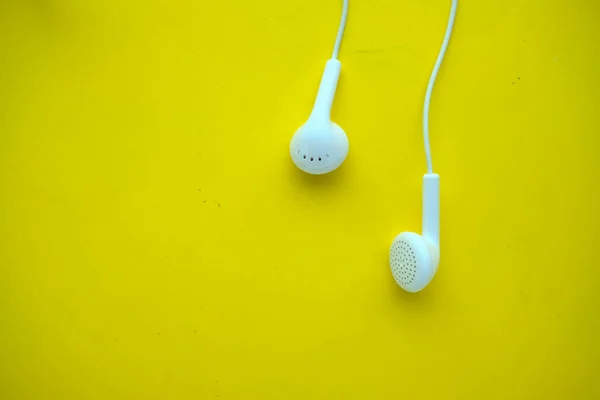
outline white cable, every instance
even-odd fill
[[[347,19],[348,11],[348,6],[349,0],[343,0],[342,14],[340,23],[335,44],[333,50],[332,59],[338,59],[339,53],[344,32]]]
[[[432,93],[435,82],[447,49],[453,29],[457,11],[458,0],[452,0],[452,4],[449,19],[443,42],[430,78],[425,97],[423,117],[423,131],[425,152],[427,165],[427,169],[429,174],[433,173],[431,154],[429,139],[429,112]]]

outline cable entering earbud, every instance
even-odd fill
[[[427,173],[423,178],[423,210],[422,231],[421,235],[411,232],[403,232],[396,236],[390,250],[390,268],[395,281],[405,290],[409,292],[418,292],[428,285],[434,277],[437,271],[440,257],[439,230],[440,225],[439,218],[440,189],[439,176],[433,173],[429,140],[429,113],[432,91],[448,45],[456,16],[458,0],[452,0],[450,15],[444,39],[430,78],[425,96],[423,118],[423,131],[427,169]]]
[[[347,137],[343,129],[331,121],[330,115],[341,70],[341,63],[338,58],[348,14],[348,0],[343,0],[341,19],[331,59],[327,61],[313,108],[308,120],[295,132],[290,144],[290,154],[293,161],[299,169],[311,174],[323,174],[333,171],[341,165],[347,156],[349,145]]]

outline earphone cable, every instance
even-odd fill
[[[344,34],[348,13],[348,6],[349,0],[343,0],[342,13],[335,44],[333,50],[332,59],[338,59],[341,44]]]
[[[432,93],[434,85],[448,46],[452,33],[457,11],[458,0],[452,0],[452,4],[447,27],[441,48],[429,80],[424,102],[423,121],[423,129],[424,143],[427,166],[427,170],[429,174],[433,173],[431,153],[429,138],[429,112]]]

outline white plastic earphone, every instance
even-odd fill
[[[440,221],[439,217],[440,191],[439,175],[433,173],[429,140],[429,109],[433,88],[450,40],[456,16],[458,0],[452,0],[450,15],[444,39],[428,84],[424,105],[423,119],[424,141],[428,172],[423,178],[423,207],[422,234],[403,232],[396,236],[390,250],[390,268],[396,283],[409,292],[418,292],[430,283],[437,271],[440,258]],[[307,122],[296,131],[290,145],[290,151],[293,162],[303,171],[313,174],[325,174],[338,168],[346,158],[349,147],[347,136],[341,127],[331,121],[330,114],[341,69],[341,64],[338,57],[348,13],[348,0],[343,0],[342,16],[332,57],[327,63],[312,112]]]
[[[331,60],[327,61],[313,109],[306,123],[296,131],[291,141],[290,148],[291,158],[298,168],[310,174],[323,174],[333,171],[341,165],[347,156],[349,145],[346,134],[341,127],[331,121],[330,114],[341,70],[341,63],[338,59],[339,52],[347,18],[348,10],[348,0],[343,0],[342,16]]]
[[[440,245],[439,241],[440,215],[439,207],[440,201],[440,191],[439,176],[433,172],[429,140],[429,111],[432,92],[438,73],[447,49],[452,32],[456,16],[458,0],[452,0],[452,4],[448,24],[443,42],[429,81],[425,97],[423,117],[424,141],[428,173],[423,176],[423,191],[422,196],[423,204],[422,235],[410,232],[403,232],[396,236],[390,250],[390,268],[396,282],[405,290],[409,292],[417,292],[421,290],[431,282],[437,272],[440,259]]]

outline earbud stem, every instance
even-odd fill
[[[439,248],[440,210],[440,189],[439,174],[425,174],[423,178],[423,203],[422,236],[431,241]]]
[[[341,70],[341,62],[336,59],[331,59],[327,61],[321,81],[319,89],[313,109],[309,119],[309,121],[317,122],[321,123],[330,121],[331,110]]]

